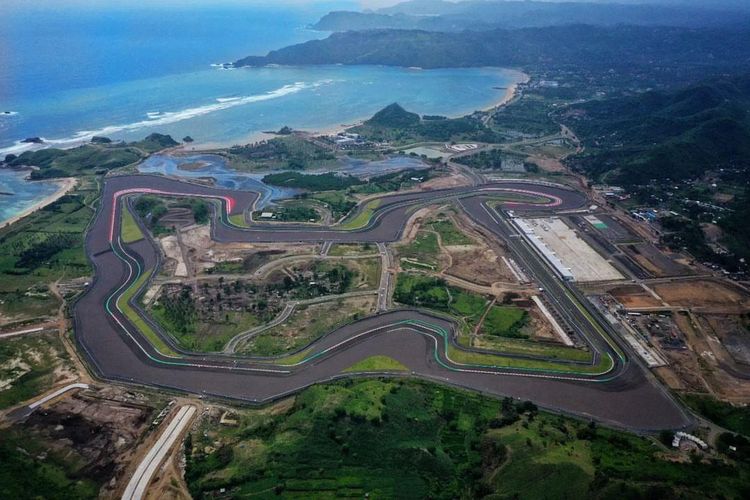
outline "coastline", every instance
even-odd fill
[[[490,106],[481,110],[485,112],[490,112],[495,110],[510,103],[517,95],[519,85],[525,84],[529,82],[531,78],[528,74],[518,70],[509,70],[516,74],[517,76],[516,80],[506,88],[506,91],[501,99]]]
[[[500,99],[482,108],[472,109],[449,116],[449,118],[459,118],[477,111],[486,112],[491,112],[510,103],[517,95],[519,85],[528,83],[531,78],[528,74],[520,70],[503,68],[503,71],[510,75],[514,81],[508,85]],[[191,144],[189,152],[196,152],[207,151],[230,147],[239,144],[246,144],[271,139],[279,135],[263,132],[255,132],[237,141],[225,143],[221,142]],[[295,130],[312,136],[333,135],[345,132],[349,129],[363,124],[370,116],[355,118],[351,123],[343,123],[308,129],[304,128]],[[189,151],[186,147],[182,151]]]
[[[53,203],[72,190],[78,183],[77,179],[68,177],[70,178],[55,179],[55,181],[59,186],[58,190],[50,195],[38,201],[29,207],[15,215],[1,222],[0,223],[0,229],[3,229],[9,226],[35,212]]]
[[[239,141],[226,142],[198,143],[182,144],[173,148],[175,152],[186,153],[197,153],[213,151],[230,147],[237,144],[246,144],[270,139],[278,136],[264,132],[253,132]],[[57,191],[10,218],[0,222],[0,229],[3,229],[56,201],[69,192],[77,185],[77,178],[64,178],[55,181],[61,186]],[[510,103],[517,95],[519,85],[527,83],[530,79],[530,75],[518,70],[507,70],[515,75],[514,81],[508,86],[500,99],[486,107],[477,110],[483,112],[492,112]],[[312,136],[333,135],[344,132],[353,127],[363,124],[367,117],[355,119],[352,123],[326,126],[314,129],[301,129],[300,131]],[[456,117],[464,116],[473,112],[473,110],[466,113],[458,113]],[[68,149],[74,145],[62,149]]]

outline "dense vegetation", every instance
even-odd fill
[[[623,98],[596,100],[574,106],[564,112],[562,118],[589,147],[586,154],[572,159],[572,165],[595,177],[606,176],[614,182],[627,185],[644,184],[652,181],[691,179],[718,168],[750,168],[750,117],[747,111],[750,100],[750,75],[711,81],[682,90],[665,92],[651,92]]]
[[[596,425],[540,412],[532,403],[495,399],[425,383],[364,380],[317,386],[304,390],[291,405],[280,405],[273,409],[242,412],[237,427],[204,426],[186,440],[186,479],[194,498],[209,498],[225,487],[225,495],[235,497],[273,494],[302,497],[443,498],[736,498],[747,496],[748,469],[743,464],[691,461],[681,462],[666,460],[662,454],[667,452],[651,439],[602,428]]]
[[[30,438],[26,432],[13,431],[9,432],[4,430],[0,445],[0,497],[8,499],[40,498],[51,499],[68,499],[72,500],[96,498],[100,485],[94,482],[91,474],[82,478],[72,457],[53,454],[40,461],[38,457],[47,455],[49,449],[45,444]]]
[[[746,406],[735,406],[729,403],[719,401],[711,397],[695,395],[685,395],[683,398],[687,405],[709,420],[731,431],[750,437],[750,409]]]
[[[16,157],[6,158],[5,163],[12,167],[31,166],[39,168],[31,172],[30,177],[34,179],[47,179],[63,177],[76,177],[89,174],[103,174],[111,170],[133,164],[144,158],[146,154],[177,145],[169,135],[151,134],[142,141],[130,143],[117,143],[105,142],[103,137],[91,143],[74,148],[62,150],[52,148],[35,151],[28,151]]]
[[[405,305],[427,308],[451,314],[461,318],[471,325],[479,321],[487,305],[487,301],[485,297],[450,286],[441,279],[417,274],[403,273],[398,276],[393,296],[395,301]]]
[[[133,207],[138,215],[145,223],[147,227],[153,234],[157,236],[168,233],[172,230],[159,224],[160,219],[168,212],[168,208],[164,201],[159,197],[148,195],[139,196],[133,203]]]
[[[315,143],[290,134],[291,130],[284,128],[278,131],[284,135],[270,140],[242,146],[234,146],[228,150],[234,159],[233,163],[236,168],[265,169],[285,169],[300,170],[321,167],[335,161],[335,156],[330,150]]]
[[[69,279],[90,275],[90,267],[83,250],[83,234],[94,212],[90,204],[98,193],[94,184],[83,180],[80,186],[71,194],[62,197],[55,202],[0,231],[0,310],[12,316],[17,314],[35,316],[51,314],[58,302],[48,291],[47,284],[63,277]]]
[[[497,139],[496,135],[479,121],[470,117],[465,117],[453,119],[435,119],[423,120],[419,115],[407,111],[397,103],[393,103],[378,112],[360,126],[355,127],[351,130],[370,140],[377,141],[391,141],[401,143],[427,141],[446,141],[463,139],[490,142]]]
[[[345,189],[351,186],[365,183],[366,182],[354,176],[342,175],[332,172],[321,174],[305,174],[298,172],[280,172],[282,173],[269,174],[263,177],[263,182],[267,184],[281,186],[306,189],[312,191],[331,191]]]
[[[323,40],[315,40],[273,51],[263,57],[250,56],[236,62],[236,66],[263,66],[271,63],[289,65],[308,64],[379,64],[408,67],[414,66],[426,68],[491,66],[520,67],[544,64],[551,67],[597,67],[609,69],[625,69],[629,73],[636,71],[658,71],[657,66],[689,65],[698,68],[709,65],[734,70],[738,67],[747,67],[750,50],[750,29],[696,29],[628,26],[602,27],[583,25],[570,25],[512,30],[465,31],[460,33],[445,33],[410,30],[379,30],[336,33]]]
[[[499,1],[476,1],[432,2],[417,1],[407,2],[374,12],[335,11],[326,15],[315,25],[315,29],[323,31],[341,31],[375,29],[422,29],[430,31],[452,31],[562,25],[577,23],[604,25],[627,24],[661,26],[701,26],[750,23],[750,17],[747,12],[738,12],[730,16],[721,8],[715,10],[699,6],[598,4],[581,2]]]

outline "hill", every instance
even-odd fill
[[[732,78],[714,80],[677,91],[650,92],[622,98],[593,101],[573,106],[562,112],[559,118],[576,132],[587,147],[586,154],[570,159],[570,165],[596,178],[606,177],[609,181],[627,185],[645,184],[652,180],[680,180],[697,178],[709,170],[721,168],[740,168],[750,171],[750,120],[748,113],[750,102],[750,75]]]
[[[417,114],[407,111],[396,102],[379,111],[361,125],[350,130],[370,140],[377,141],[389,141],[397,145],[402,144],[423,141],[436,141],[467,140],[492,142],[498,140],[494,132],[477,120],[469,116],[451,119],[438,116],[429,116],[421,117]]]
[[[270,52],[265,56],[251,56],[235,61],[234,66],[345,64],[380,64],[393,66],[430,68],[491,66],[518,67],[541,65],[612,68],[623,67],[632,72],[636,64],[651,72],[662,65],[680,64],[695,67],[707,66],[731,69],[750,66],[750,29],[698,29],[627,26],[599,27],[584,25],[570,25],[516,30],[466,31],[458,33],[444,33],[415,30],[376,30],[335,33],[325,39],[309,41]]]
[[[420,29],[434,31],[482,30],[496,28],[513,28],[538,27],[581,23],[605,26],[625,24],[651,26],[673,26],[696,27],[739,25],[750,23],[750,18],[747,12],[734,7],[707,5],[658,5],[651,3],[635,4],[576,2],[512,1],[492,1],[434,2],[419,0],[407,2],[375,12],[334,11],[323,17],[314,27],[319,30],[340,31],[375,29]]]
[[[398,128],[412,127],[418,125],[421,120],[418,114],[407,111],[397,103],[393,103],[379,111],[364,123],[365,125],[377,127]]]

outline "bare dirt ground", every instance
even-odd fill
[[[450,250],[451,266],[446,269],[445,273],[470,281],[483,285],[491,285],[496,282],[501,281],[511,282],[515,281],[513,275],[497,254],[490,247],[478,245],[462,249]]]
[[[23,425],[24,432],[44,441],[52,452],[67,456],[72,461],[80,463],[80,474],[105,482],[99,495],[105,498],[112,497],[115,486],[127,479],[123,475],[134,451],[148,428],[153,410],[150,406],[127,396],[123,390],[112,388],[106,388],[99,391],[84,391],[59,400],[31,415]]]
[[[626,308],[635,308],[658,307],[663,304],[641,287],[637,285],[625,285],[613,288],[608,291],[616,300]]]
[[[145,497],[148,500],[188,500],[192,498],[183,477],[183,470],[181,466],[184,459],[184,454],[181,447],[178,444],[159,470],[156,477],[149,487]]]
[[[530,316],[530,320],[527,329],[531,334],[531,339],[535,341],[540,341],[554,343],[561,343],[560,339],[549,322],[536,307],[531,307],[527,309]]]
[[[694,315],[676,314],[673,319],[685,336],[688,348],[680,350],[665,349],[664,352],[671,365],[656,370],[657,375],[672,389],[695,393],[709,394],[721,400],[737,403],[750,403],[750,381],[733,376],[726,368],[732,368],[734,361],[717,337],[701,328],[699,320]]]
[[[546,157],[540,156],[530,156],[525,160],[536,165],[541,169],[546,172],[555,173],[560,172],[564,172],[565,168],[559,159],[555,158]]]
[[[692,308],[697,311],[706,312],[713,310],[724,312],[731,312],[742,313],[750,310],[750,295],[734,285],[710,279],[655,284],[651,287],[665,302],[673,306]]]
[[[455,276],[462,279],[482,285],[489,286],[498,282],[517,283],[513,273],[502,260],[502,256],[507,254],[502,246],[491,239],[485,238],[463,214],[451,211],[446,214],[448,218],[461,233],[473,241],[471,245],[445,245],[439,238],[441,251],[449,256],[449,265],[443,270],[444,274]]]
[[[744,364],[750,367],[750,331],[748,328],[748,320],[739,315],[699,315],[697,319],[699,326],[705,331],[717,337],[735,362]]]
[[[468,184],[468,180],[462,175],[449,175],[445,176],[442,176],[431,179],[419,185],[418,190],[423,191],[460,187]]]

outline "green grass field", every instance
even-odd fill
[[[376,356],[371,356],[356,363],[343,371],[348,372],[368,372],[400,371],[404,372],[409,370],[407,367],[398,361],[390,357],[381,355],[374,355]]]
[[[435,221],[428,224],[427,227],[437,232],[441,238],[442,244],[447,246],[456,245],[470,245],[475,242],[459,230],[451,220],[444,219]]]
[[[543,371],[576,374],[588,374],[592,375],[605,373],[613,367],[612,359],[607,355],[602,356],[596,365],[571,365],[549,361],[517,358],[492,353],[464,351],[449,344],[448,351],[448,359],[460,364],[486,366],[501,368],[514,368],[535,371]]]
[[[487,306],[488,300],[480,295],[449,286],[441,279],[426,276],[414,273],[400,273],[397,278],[394,294],[394,300],[403,304],[424,307],[451,314],[463,320],[469,325],[473,325],[478,322]]]
[[[367,202],[355,216],[343,222],[339,227],[342,229],[349,230],[360,229],[366,226],[370,221],[375,211],[380,206],[380,200],[377,199]]]
[[[493,306],[486,315],[482,324],[481,331],[484,334],[512,338],[526,338],[529,336],[521,332],[521,328],[528,322],[528,313],[524,310],[518,307],[512,306]]]
[[[83,248],[85,230],[94,213],[92,205],[98,194],[97,184],[88,178],[81,178],[78,186],[69,194],[7,227],[0,229],[0,312],[12,318],[29,318],[54,314],[59,303],[47,290],[48,284],[62,278],[69,279],[91,275],[91,269]]]
[[[173,349],[169,347],[153,328],[146,323],[130,305],[129,302],[135,295],[143,284],[150,278],[150,271],[143,274],[118,298],[117,305],[123,312],[128,319],[142,335],[144,335],[154,348],[161,353],[168,356],[173,356],[177,354]]]
[[[567,498],[744,498],[750,470],[741,464],[674,462],[674,452],[662,449],[655,440],[595,426],[586,422],[540,412],[533,404],[482,397],[477,394],[415,381],[358,380],[319,385],[306,389],[292,401],[261,409],[237,411],[238,427],[221,426],[206,418],[187,441],[186,481],[194,498],[213,497],[224,487],[224,496],[234,498],[279,496],[297,498],[530,498],[562,499]]]
[[[592,358],[591,352],[585,350],[571,347],[552,345],[524,339],[508,338],[489,336],[476,337],[474,343],[474,347],[505,353],[516,354],[549,358],[589,362]],[[468,346],[468,335],[459,335],[458,341],[459,345]]]
[[[248,227],[248,223],[246,222],[244,213],[238,213],[240,214],[235,214],[229,215],[228,219],[231,224],[238,227]]]
[[[121,225],[120,232],[122,241],[127,244],[138,241],[144,238],[144,235],[129,209],[122,207],[121,210]]]
[[[402,263],[411,264],[422,264],[434,270],[437,269],[440,250],[436,234],[426,231],[419,231],[412,242],[397,247],[398,255],[402,259]]]

